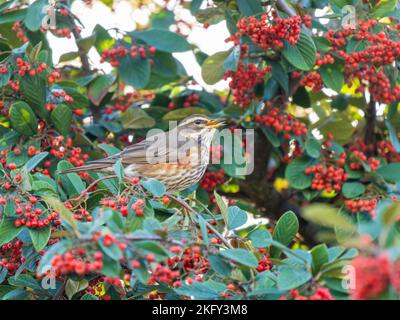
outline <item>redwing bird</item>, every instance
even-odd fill
[[[113,174],[114,170],[114,164],[120,160],[124,168],[124,174],[128,177],[132,177],[153,178],[158,180],[166,186],[167,191],[179,191],[187,188],[193,185],[199,181],[203,175],[209,162],[210,150],[212,139],[218,128],[224,125],[224,121],[212,119],[204,115],[191,115],[180,122],[179,125],[167,132],[162,132],[148,137],[144,140],[138,143],[129,146],[119,153],[106,158],[89,162],[82,166],[73,168],[60,172],[62,174],[86,171],[93,171]]]

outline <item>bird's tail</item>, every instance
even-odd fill
[[[107,171],[112,170],[113,163],[107,162],[98,161],[94,161],[86,164],[82,166],[72,168],[65,170],[59,172],[59,174],[64,174],[81,172],[86,171]]]

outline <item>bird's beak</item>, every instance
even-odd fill
[[[225,125],[225,122],[222,120],[212,120],[210,121],[206,124],[207,129],[208,128],[217,128],[221,127]]]

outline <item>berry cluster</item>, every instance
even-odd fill
[[[10,273],[14,273],[21,265],[26,259],[22,256],[22,250],[23,242],[20,240],[15,240],[10,242],[9,242],[0,246],[0,267],[6,268]]]
[[[129,48],[129,49],[123,46],[118,46],[109,50],[107,49],[103,51],[101,55],[102,58],[101,63],[108,61],[112,66],[117,67],[119,64],[118,59],[123,57],[129,54],[132,58],[136,58],[140,57],[141,59],[145,59],[155,54],[157,50],[156,48],[151,46],[150,47],[134,45]]]
[[[273,130],[278,134],[282,133],[285,139],[288,140],[292,136],[305,136],[307,133],[307,129],[306,125],[302,122],[297,120],[293,115],[289,114],[282,110],[277,107],[273,107],[269,101],[266,106],[267,110],[266,114],[262,115],[255,115],[255,121]]]
[[[351,293],[353,299],[362,300],[377,297],[386,290],[390,282],[390,263],[388,258],[385,254],[377,257],[372,257],[359,255],[353,260],[352,264],[355,269],[355,282],[357,284]]]
[[[12,32],[13,30],[19,40],[24,43],[28,42],[29,40],[26,35],[23,25],[24,24],[20,21],[18,21],[14,23],[12,27]]]
[[[107,114],[111,114],[115,111],[119,111],[123,112],[127,110],[132,104],[139,100],[152,100],[154,97],[154,93],[150,92],[134,92],[132,93],[128,93],[124,95],[120,96],[116,98],[106,107],[104,112]]]
[[[271,263],[269,254],[268,254],[266,255],[265,255],[259,260],[258,265],[256,269],[259,272],[263,272],[271,269],[272,263]]]
[[[210,192],[225,181],[225,175],[223,170],[222,169],[217,172],[206,171],[206,172],[200,181],[200,185],[207,191]]]
[[[374,198],[370,199],[366,199],[350,200],[346,200],[345,203],[347,210],[352,213],[363,212],[365,212],[372,216],[375,216],[375,211],[377,204],[377,200]]]
[[[183,103],[182,102],[182,107],[187,108],[194,106],[196,106],[200,100],[200,96],[196,93],[192,94],[191,94],[185,97]],[[168,109],[172,110],[178,107],[177,103],[172,101],[168,104]]]
[[[354,79],[363,79],[356,92],[363,92],[367,88],[375,101],[383,103],[390,103],[394,101],[398,101],[400,97],[400,85],[392,85],[388,76],[383,72],[385,66],[390,65],[400,57],[400,42],[394,41],[387,36],[390,34],[389,26],[377,33],[374,28],[379,24],[376,20],[369,20],[365,21],[358,21],[357,28],[347,28],[337,32],[329,29],[325,36],[332,46],[332,51],[337,55],[342,58],[345,64],[345,79],[351,84]],[[346,45],[351,38],[362,42],[365,47],[362,51],[357,51],[346,52]]]
[[[308,297],[300,294],[298,290],[294,289],[289,292],[289,297],[285,297],[285,296],[281,297],[281,300],[288,300],[286,299],[295,300],[334,300],[328,288],[320,287],[315,290],[314,294]]]
[[[400,154],[396,152],[396,151],[392,143],[388,140],[384,140],[377,142],[377,151],[379,156],[383,158],[388,162],[400,162]]]
[[[89,260],[86,250],[82,248],[77,248],[79,249],[74,249],[62,255],[56,254],[50,263],[54,269],[55,274],[58,276],[73,273],[80,275],[88,274],[93,273],[100,270],[103,266],[102,257],[103,259],[103,254],[100,252],[95,252],[93,255],[93,259]]]
[[[40,207],[34,207],[37,203],[38,199],[34,196],[30,196],[28,204],[27,202],[23,202],[17,197],[14,198],[14,202],[16,205],[15,213],[20,216],[24,218],[19,218],[14,221],[14,224],[17,228],[25,225],[28,228],[36,229],[40,229],[45,227],[51,224],[57,226],[61,224],[61,220],[59,218],[59,214],[55,211],[45,215],[43,211]]]
[[[253,16],[244,18],[238,22],[237,26],[239,33],[229,40],[234,40],[241,37],[242,35],[246,35],[251,38],[251,40],[264,50],[271,49],[277,51],[284,47],[284,40],[287,40],[290,44],[295,45],[300,37],[301,27],[302,20],[300,16],[296,16],[287,18],[280,18],[274,10],[271,18],[267,13],[263,13],[259,19]]]
[[[233,90],[233,102],[237,104],[242,108],[248,106],[256,96],[254,89],[257,85],[263,83],[266,72],[272,71],[270,66],[260,68],[255,64],[245,64],[239,61],[238,66],[236,71],[226,71],[224,75],[224,80],[231,78],[229,83],[229,87]]]
[[[349,164],[350,169],[355,170],[360,170],[363,168],[362,163],[367,163],[372,171],[376,170],[379,166],[380,165],[380,161],[379,160],[374,158],[375,157],[367,157],[364,152],[358,150],[354,150],[351,155],[351,160],[352,160]]]
[[[329,165],[325,165],[321,164],[314,165],[305,169],[304,173],[307,175],[313,175],[312,180],[311,189],[314,190],[321,190],[319,191],[325,190],[328,192],[336,191],[340,191],[343,183],[347,180],[348,174],[344,172],[344,169],[331,164]]]

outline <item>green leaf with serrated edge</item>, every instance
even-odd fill
[[[68,106],[64,104],[60,104],[52,111],[51,115],[51,119],[57,131],[64,136],[68,136],[70,130],[72,118],[72,111]]]
[[[282,53],[286,60],[295,67],[301,70],[307,71],[311,69],[315,65],[316,59],[316,48],[314,43],[312,39],[309,35],[302,31],[296,45],[294,46],[285,41],[284,46]]]

